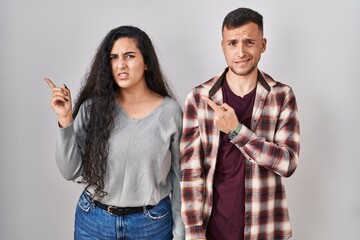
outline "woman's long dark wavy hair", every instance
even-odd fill
[[[105,37],[99,46],[92,62],[90,70],[85,76],[74,107],[73,116],[75,118],[79,111],[80,107],[85,101],[89,100],[90,104],[86,110],[88,123],[85,128],[87,134],[85,142],[85,147],[82,159],[82,178],[81,182],[87,184],[86,191],[91,186],[94,190],[93,197],[101,198],[107,194],[104,190],[107,161],[109,150],[109,144],[108,140],[115,124],[114,120],[116,105],[116,93],[120,88],[116,83],[113,77],[110,62],[110,52],[116,40],[124,37],[136,40],[137,46],[143,57],[144,63],[147,67],[145,74],[145,78],[147,86],[150,90],[163,96],[174,97],[162,73],[155,50],[151,41],[147,34],[139,28],[131,26],[121,26],[110,31]]]

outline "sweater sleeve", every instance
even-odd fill
[[[84,127],[85,115],[86,104],[83,104],[80,108],[79,112],[77,116],[73,122],[68,126],[64,128],[59,128],[56,141],[56,146],[55,157],[57,165],[63,177],[67,180],[74,180],[81,175],[82,167],[82,155],[83,153],[86,135]]]
[[[182,111],[180,106],[178,106],[178,110],[175,114],[175,124],[177,128],[176,133],[172,136],[170,149],[171,153],[171,162],[172,160],[171,169],[172,195],[172,211],[174,224],[173,228],[173,232],[174,238],[172,239],[180,240],[185,238],[184,233],[184,227],[181,216],[181,206],[180,202],[181,198],[180,189],[180,185],[181,175],[179,157],[180,139],[182,127]]]

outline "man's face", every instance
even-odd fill
[[[239,76],[247,76],[257,70],[257,65],[261,57],[261,53],[265,52],[266,46],[266,40],[263,36],[262,32],[254,22],[250,22],[246,24],[237,28],[231,29],[224,28],[223,31],[222,47],[225,58],[230,70],[235,74]]]

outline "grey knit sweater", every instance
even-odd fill
[[[105,190],[108,194],[100,201],[106,204],[124,207],[155,205],[162,199],[170,195],[172,202],[172,210],[174,221],[174,239],[184,239],[184,229],[180,214],[180,181],[179,152],[179,140],[181,132],[182,112],[180,105],[173,99],[166,97],[161,104],[150,114],[140,119],[134,120],[124,112],[117,103],[115,126],[109,139],[109,151],[105,181]],[[86,106],[90,102],[85,102],[81,107],[77,116],[73,123],[67,127],[59,129],[57,138],[56,155],[57,164],[64,178],[68,180],[74,180],[81,176],[82,164],[82,157],[86,135],[84,128],[86,121]]]

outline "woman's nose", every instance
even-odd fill
[[[122,69],[126,67],[126,64],[124,60],[119,59],[119,61],[117,63],[117,67],[118,69]]]

